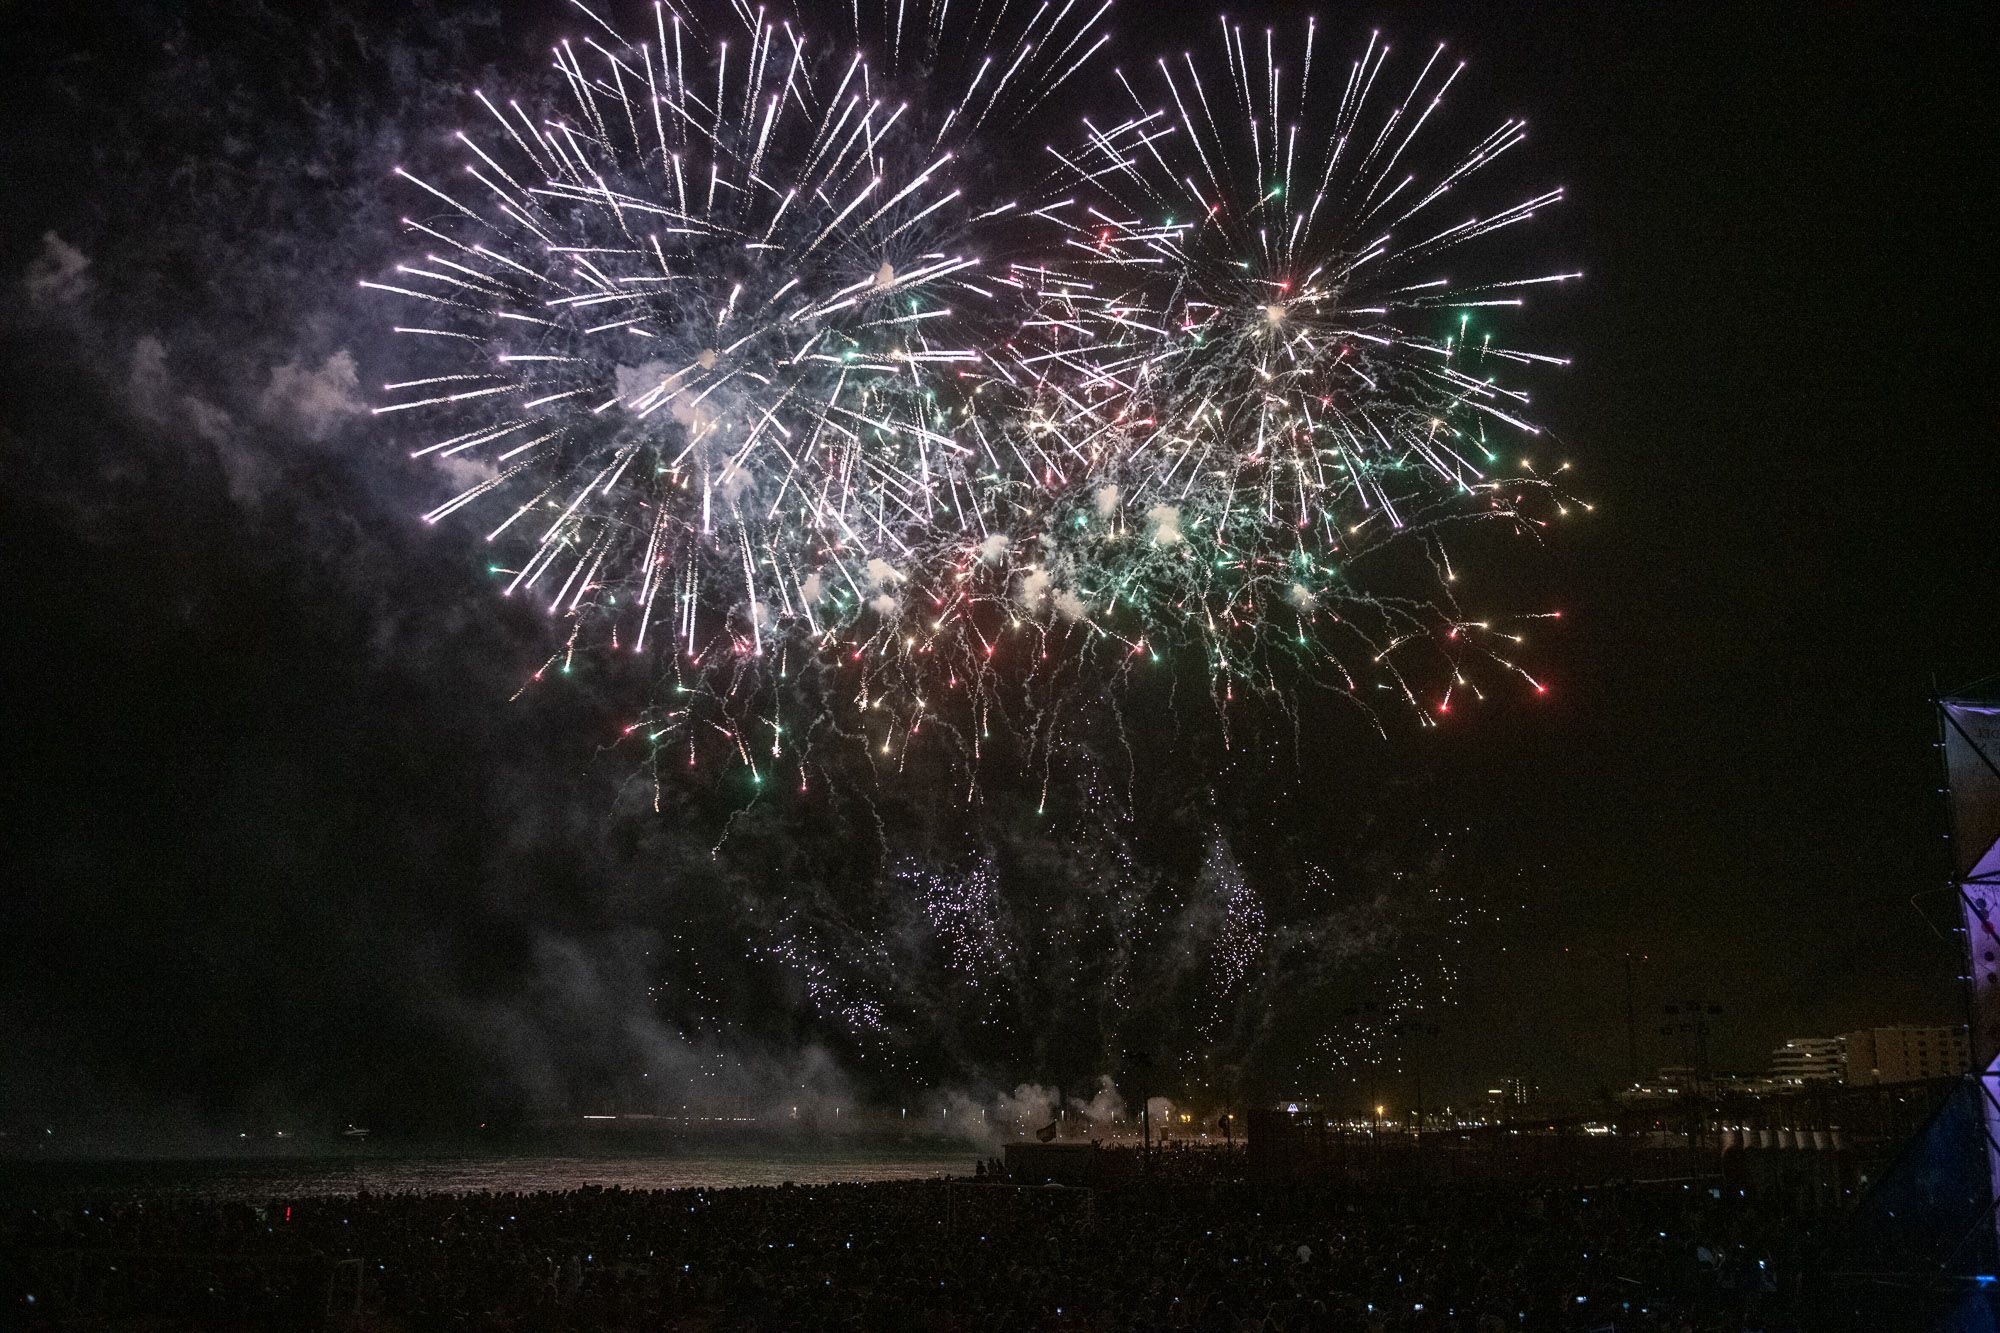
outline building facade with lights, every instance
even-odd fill
[[[1930,1027],[1898,1026],[1866,1029],[1845,1034],[1842,1038],[1846,1065],[1845,1080],[1849,1085],[1880,1085],[1946,1077],[1965,1073],[1970,1065],[1968,1038],[1963,1027]]]
[[[1790,1039],[1771,1053],[1770,1076],[1779,1086],[1803,1086],[1809,1084],[1837,1084],[1843,1082],[1846,1070],[1845,1039],[1841,1037],[1801,1037]]]

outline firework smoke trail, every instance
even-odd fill
[[[1009,567],[1016,601],[1042,623],[1079,623],[1121,663],[1174,646],[1203,656],[1217,702],[1307,679],[1364,701],[1383,689],[1434,723],[1497,666],[1544,690],[1512,656],[1519,637],[1458,611],[1447,530],[1480,521],[1533,537],[1576,503],[1525,455],[1544,435],[1515,372],[1568,364],[1564,357],[1514,346],[1498,324],[1532,296],[1581,276],[1530,268],[1493,243],[1562,199],[1562,189],[1532,189],[1468,215],[1457,211],[1526,140],[1525,123],[1509,118],[1459,154],[1435,157],[1425,139],[1462,67],[1437,48],[1408,71],[1389,72],[1389,48],[1375,36],[1343,71],[1316,51],[1317,27],[1308,21],[1302,49],[1285,59],[1269,30],[1260,42],[1223,20],[1221,60],[1159,59],[1149,93],[1118,72],[1130,108],[1114,118],[1087,118],[1081,146],[1050,149],[1066,178],[1074,206],[1041,215],[1065,230],[1062,265],[1035,288],[1041,307],[1011,348],[1014,373],[1035,383],[1017,434],[1030,463],[1017,491],[1024,524],[1008,541],[1035,559]]]
[[[628,730],[693,766],[703,745],[738,759],[760,783],[812,725],[788,725],[777,681],[810,666],[847,673],[815,698],[886,711],[881,748],[923,724],[927,672],[898,664],[925,648],[902,622],[918,606],[935,627],[950,608],[931,575],[991,541],[978,493],[981,457],[966,426],[973,395],[989,376],[998,286],[1021,281],[979,252],[1015,202],[973,198],[959,181],[960,134],[1031,104],[1070,75],[1098,44],[1066,14],[1013,23],[1003,2],[979,19],[1013,41],[985,57],[941,116],[892,99],[862,54],[820,55],[802,29],[738,6],[738,40],[712,36],[669,5],[655,5],[645,32],[627,33],[576,0],[590,27],[553,48],[557,98],[546,105],[478,92],[480,128],[457,136],[467,158],[451,178],[396,172],[419,211],[404,222],[423,252],[371,287],[398,303],[395,331],[423,367],[386,386],[378,412],[435,422],[412,451],[446,465],[462,487],[423,516],[430,523],[477,512],[506,595],[533,599],[568,624],[565,645],[542,670],[594,650],[657,655],[667,699]],[[933,48],[949,27],[943,8],[910,7]]]

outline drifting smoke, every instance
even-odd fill
[[[986,1148],[1052,1131],[1058,1138],[1103,1140],[1127,1138],[1137,1132],[1138,1117],[1110,1074],[1101,1074],[1084,1084],[1080,1096],[1049,1085],[1023,1082],[1012,1089],[981,1094],[955,1089],[942,1089],[928,1100],[932,1111],[925,1122]],[[1171,1112],[1159,1109],[1165,1099],[1154,1099],[1156,1123],[1164,1123]]]
[[[1145,512],[1149,538],[1156,546],[1175,546],[1184,540],[1180,527],[1181,516],[1178,508],[1162,503],[1151,507]]]

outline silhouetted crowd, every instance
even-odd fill
[[[1337,1188],[1149,1179],[1100,1190],[1020,1187],[982,1163],[981,1179],[649,1192],[591,1188],[530,1194],[389,1194],[245,1204],[186,1198],[0,1207],[0,1259],[11,1316],[47,1326],[245,1328],[327,1326],[392,1329],[909,1330],[942,1333],[1011,1330],[1438,1330],[1668,1330],[1799,1330],[1805,1230],[1703,1189],[1534,1195],[1462,1191],[1358,1197]]]

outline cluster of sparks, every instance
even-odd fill
[[[1234,861],[1217,855],[1211,855],[1221,922],[1215,934],[1212,963],[1217,992],[1229,996],[1241,987],[1263,954],[1267,941],[1267,918],[1260,896],[1249,884]]]
[[[1005,912],[996,875],[991,866],[982,862],[961,873],[933,870],[921,865],[905,866],[900,877],[919,888],[919,898],[934,936],[942,948],[950,968],[962,975],[973,989],[1003,973],[1010,961],[1011,946],[1003,924]]]
[[[944,862],[907,860],[885,870],[878,910],[790,905],[774,917],[762,952],[798,979],[806,1006],[827,1032],[873,1071],[905,1082],[1039,1067],[1052,1014],[1062,1016],[1085,1059],[1116,1060],[1122,1050],[1152,1050],[1189,1090],[1224,1093],[1243,1077],[1275,1077],[1297,1088],[1297,1079],[1395,1065],[1434,1024],[1426,1019],[1449,1002],[1459,980],[1452,959],[1486,918],[1452,887],[1454,867],[1447,841],[1428,837],[1394,868],[1357,862],[1339,874],[1308,863],[1299,878],[1257,889],[1218,834],[1197,875],[1164,874],[1135,862],[1118,824],[1067,829],[1070,861],[1054,887],[1023,866],[1007,870],[989,853]],[[1270,1045],[1273,1026],[1288,1036]]]
[[[387,385],[379,412],[444,423],[415,442],[461,483],[425,520],[477,515],[506,594],[533,599],[566,627],[544,673],[587,653],[627,653],[654,664],[660,688],[631,728],[661,763],[728,755],[761,783],[782,769],[806,785],[815,743],[838,736],[895,761],[929,728],[974,760],[996,724],[1030,736],[1046,755],[1065,716],[1048,681],[1106,694],[1135,666],[1200,660],[1218,702],[1311,679],[1358,697],[1385,688],[1434,722],[1491,662],[1541,688],[1512,657],[1518,638],[1457,612],[1446,530],[1482,519],[1530,536],[1573,503],[1518,453],[1542,432],[1505,373],[1563,360],[1497,342],[1488,320],[1574,273],[1451,280],[1441,265],[1562,197],[1550,189],[1454,223],[1442,211],[1526,137],[1510,119],[1430,176],[1409,165],[1457,70],[1437,52],[1394,94],[1378,39],[1340,75],[1314,69],[1317,27],[1308,23],[1297,71],[1224,22],[1221,68],[1159,60],[1157,105],[1119,72],[1130,110],[1092,118],[1019,198],[993,195],[966,166],[1098,58],[1107,3],[897,5],[879,65],[744,7],[708,24],[663,3],[632,33],[575,0],[591,30],[554,48],[556,96],[545,105],[476,94],[484,129],[456,136],[467,156],[457,178],[398,172],[422,212],[404,220],[424,252],[369,283],[410,313],[394,325],[426,369]],[[903,78],[948,50],[972,53],[963,78]],[[1421,550],[1412,587],[1387,551]]]

